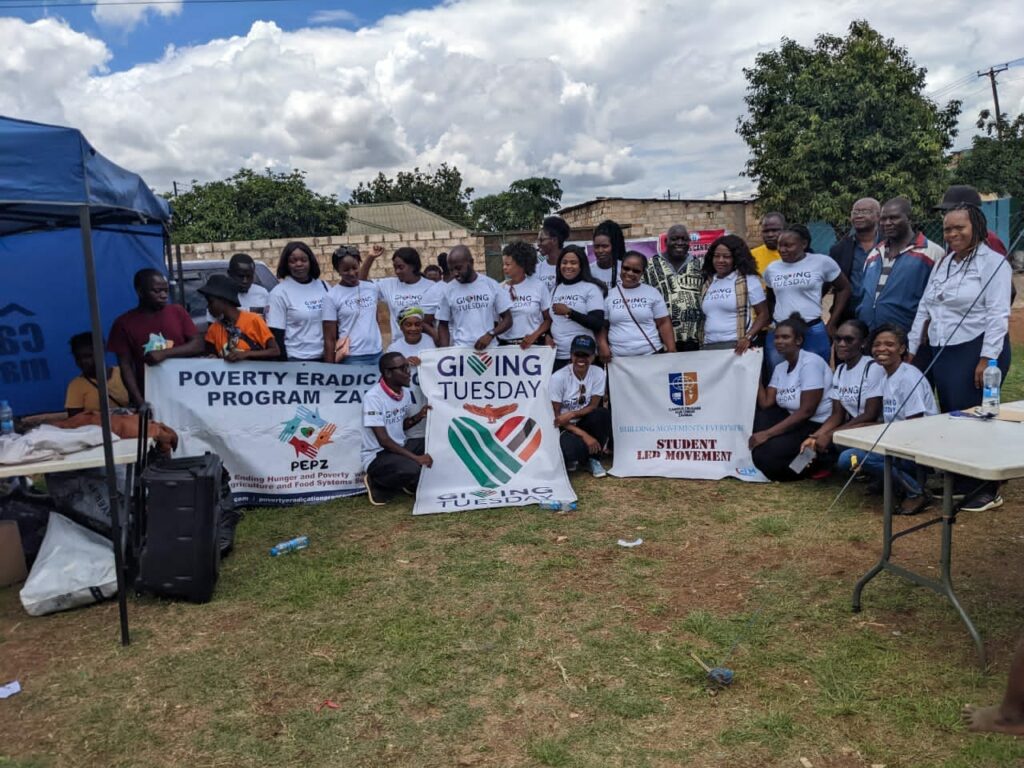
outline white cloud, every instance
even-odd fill
[[[150,13],[168,17],[180,14],[182,9],[182,0],[168,0],[163,2],[151,4],[140,4],[135,0],[87,0],[96,3],[92,11],[93,18],[101,25],[117,27],[130,31],[140,23]]]
[[[808,45],[821,32],[843,35],[852,18],[868,18],[884,35],[893,36],[931,73],[929,88],[938,89],[961,80],[967,84],[946,95],[965,98],[960,146],[968,145],[977,111],[991,102],[987,81],[964,78],[1019,51],[1014,27],[1001,21],[1015,13],[1010,0],[965,6],[955,0],[911,0],[897,7],[879,0],[800,6],[799,14],[751,0],[704,4],[697,14],[689,3],[548,0],[542,19],[530,0],[454,0],[433,8],[389,16],[357,30],[321,26],[285,32],[272,22],[258,22],[242,35],[166,51],[160,58],[116,73],[104,69],[111,56],[105,45],[54,19],[32,24],[0,18],[0,112],[79,126],[102,152],[163,190],[179,181],[221,179],[243,166],[305,169],[316,189],[342,194],[378,172],[455,163],[479,194],[499,190],[515,179],[533,175],[559,176],[569,203],[595,195],[659,196],[667,189],[690,198],[750,191],[751,183],[740,175],[748,153],[735,131],[745,88],[742,70],[786,36]],[[1002,74],[1000,94],[1003,108],[1018,112],[1024,104],[1023,66]],[[749,33],[735,34],[737,18]]]
[[[324,10],[319,10],[310,15],[309,20],[310,24],[353,25],[358,24],[359,20],[357,16],[353,12],[342,9],[326,9]]]

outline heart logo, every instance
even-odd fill
[[[310,437],[315,431],[315,429],[311,427],[303,427],[300,431],[304,437]]]
[[[483,374],[493,363],[493,358],[485,351],[475,351],[473,355],[467,358],[466,362],[470,369],[474,371],[478,376]]]
[[[542,433],[534,420],[523,416],[514,416],[499,424],[493,435],[483,424],[469,418],[460,416],[453,419],[448,430],[449,443],[462,462],[481,486],[492,489],[507,484],[539,448],[542,438]]]

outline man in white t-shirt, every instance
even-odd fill
[[[501,288],[496,281],[475,271],[472,254],[466,246],[457,245],[448,253],[448,266],[454,278],[450,283],[437,285],[444,285],[436,315],[438,336],[438,347],[457,346],[472,346],[479,351],[495,345],[497,337],[512,327],[511,301],[508,292]]]
[[[555,416],[555,426],[560,429],[560,445],[567,471],[572,472],[586,461],[593,476],[599,478],[607,474],[600,461],[599,457],[611,434],[610,412],[601,405],[605,393],[606,372],[593,364],[597,349],[596,340],[582,333],[573,339],[570,346],[571,363],[555,372],[549,381],[549,392]]]
[[[228,275],[239,284],[239,300],[241,309],[255,313],[265,318],[269,302],[269,292],[263,287],[255,282],[255,263],[250,255],[242,253],[236,253],[231,257],[228,267]]]
[[[409,388],[411,381],[410,365],[402,353],[390,352],[383,355],[379,362],[380,380],[364,394],[362,404],[363,422],[361,456],[365,483],[370,503],[376,506],[384,505],[398,489],[414,495],[422,468],[432,466],[432,458],[424,452],[424,439],[406,439],[406,431],[427,417],[428,406],[419,407],[413,403]]]

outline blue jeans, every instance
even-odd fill
[[[873,479],[880,480],[884,477],[884,455],[877,453],[869,453],[861,449],[850,448],[845,450],[840,454],[837,464],[839,468],[852,472],[854,468],[853,463],[854,457],[865,474]],[[918,465],[914,462],[904,459],[894,459],[892,470],[893,478],[897,485],[911,498],[921,496],[924,490],[917,479]]]
[[[350,355],[340,362],[340,364],[347,365],[367,365],[376,366],[381,356],[381,353],[368,353],[370,354]]]
[[[828,363],[831,357],[831,343],[824,322],[819,322],[808,327],[801,349],[817,354]],[[766,338],[765,351],[767,361],[769,368],[769,377],[779,363],[783,362],[782,356],[776,351],[774,343],[774,331],[769,331]]]

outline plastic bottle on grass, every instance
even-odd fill
[[[290,552],[301,550],[309,547],[309,538],[306,536],[300,536],[276,545],[269,550],[271,556],[275,557]]]
[[[980,411],[984,416],[997,416],[1000,410],[1001,388],[1002,374],[995,359],[990,359],[983,373],[983,398]]]
[[[570,512],[576,510],[578,504],[574,501],[550,500],[539,502],[538,506],[543,509],[551,511],[562,512]]]
[[[10,435],[14,434],[14,417],[13,410],[7,400],[0,400],[0,435]]]

